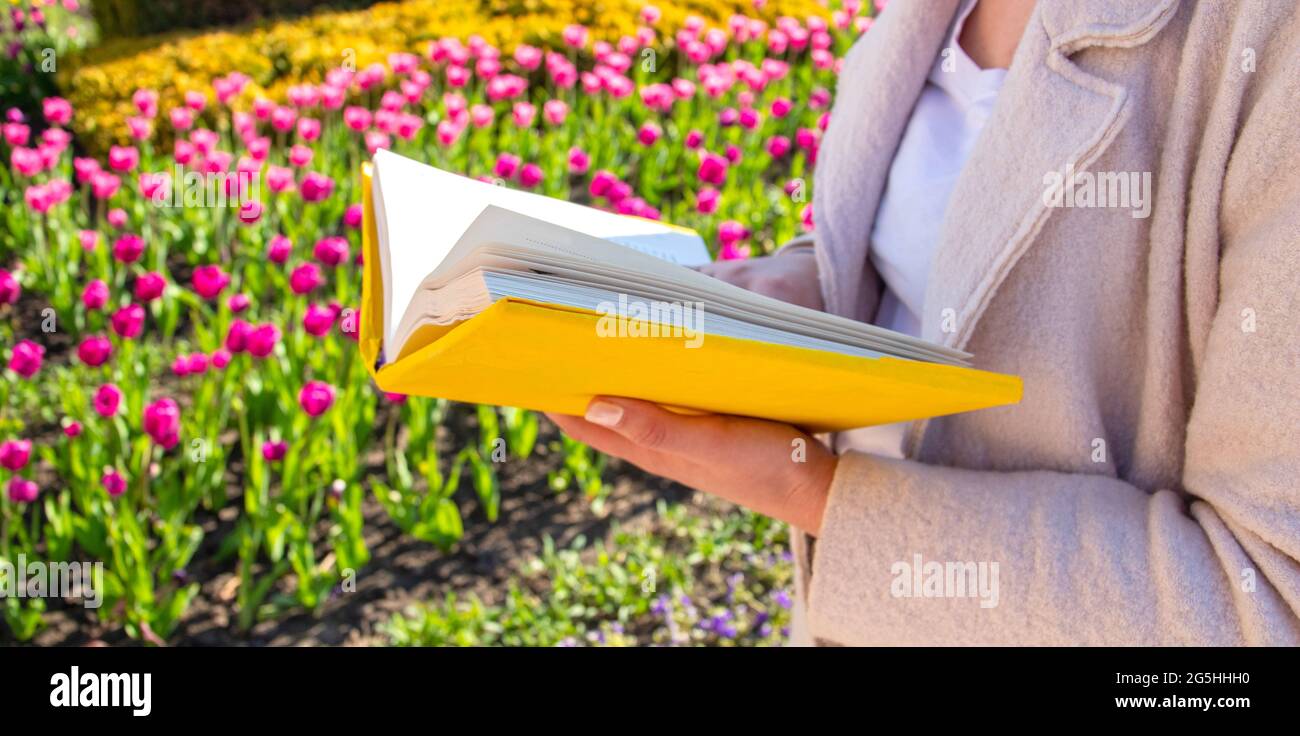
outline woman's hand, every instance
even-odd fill
[[[818,267],[811,248],[798,248],[791,252],[784,252],[774,255],[747,259],[712,262],[699,267],[700,272],[754,292],[795,304],[822,311],[823,305],[818,276]]]
[[[624,398],[595,397],[583,417],[551,414],[546,415],[571,437],[610,455],[620,457],[647,471],[718,496],[790,524],[816,536],[838,459],[815,438],[787,424],[725,415],[684,416],[668,411],[650,402]]]

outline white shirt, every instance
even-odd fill
[[[990,114],[1007,69],[982,69],[961,49],[958,39],[974,2],[960,16],[945,47],[941,50],[917,102],[890,167],[871,234],[870,259],[885,285],[875,323],[892,330],[919,337],[927,282],[951,193],[981,130]],[[843,432],[837,446],[900,458],[906,423]]]

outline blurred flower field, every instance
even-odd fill
[[[127,66],[71,82],[73,92],[39,93],[34,109],[8,108],[3,125],[0,227],[0,559],[103,562],[103,605],[89,610],[70,599],[6,596],[0,641],[41,641],[60,622],[79,631],[54,642],[195,643],[194,620],[216,621],[217,643],[269,640],[284,620],[324,621],[355,599],[388,595],[374,580],[401,559],[379,549],[419,550],[425,584],[402,610],[367,614],[368,644],[780,644],[788,618],[789,570],[783,526],[670,488],[560,436],[533,412],[379,393],[357,357],[361,213],[357,171],[380,147],[488,181],[697,228],[721,259],[761,254],[811,227],[811,177],[841,57],[879,8],[844,0],[809,16],[773,16],[762,6],[715,21],[639,3],[598,26],[627,29],[608,37],[575,22],[533,39],[499,45],[466,22],[460,34],[399,41],[317,69],[321,56],[292,84],[268,77],[237,33],[206,34],[204,55],[185,75],[161,74],[186,51],[143,51]],[[13,3],[3,24],[10,60],[28,73],[53,30],[76,26],[85,9],[49,1]],[[525,511],[595,523],[595,538],[551,527],[517,527],[531,541],[507,545],[510,558],[489,561],[493,586],[457,584],[482,572],[487,540]],[[495,2],[491,28],[508,26],[514,3]],[[348,15],[399,14],[402,2]]]

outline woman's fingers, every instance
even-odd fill
[[[657,452],[690,455],[708,454],[718,441],[718,432],[714,416],[684,416],[667,410],[651,402],[633,399],[597,396],[589,405],[584,418],[589,422],[613,431],[638,447]]]

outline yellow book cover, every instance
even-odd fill
[[[1017,403],[1022,391],[1020,378],[949,363],[876,354],[853,354],[711,333],[695,334],[663,325],[662,331],[625,314],[516,295],[491,299],[472,317],[420,324],[407,332],[400,350],[385,350],[384,342],[396,327],[384,321],[398,319],[385,293],[384,274],[392,255],[380,252],[380,218],[394,215],[395,205],[376,204],[373,164],[363,165],[363,298],[359,328],[360,355],[381,389],[392,392],[579,415],[595,395],[623,396],[653,401],[680,411],[727,413],[787,422],[812,431],[844,430]]]

